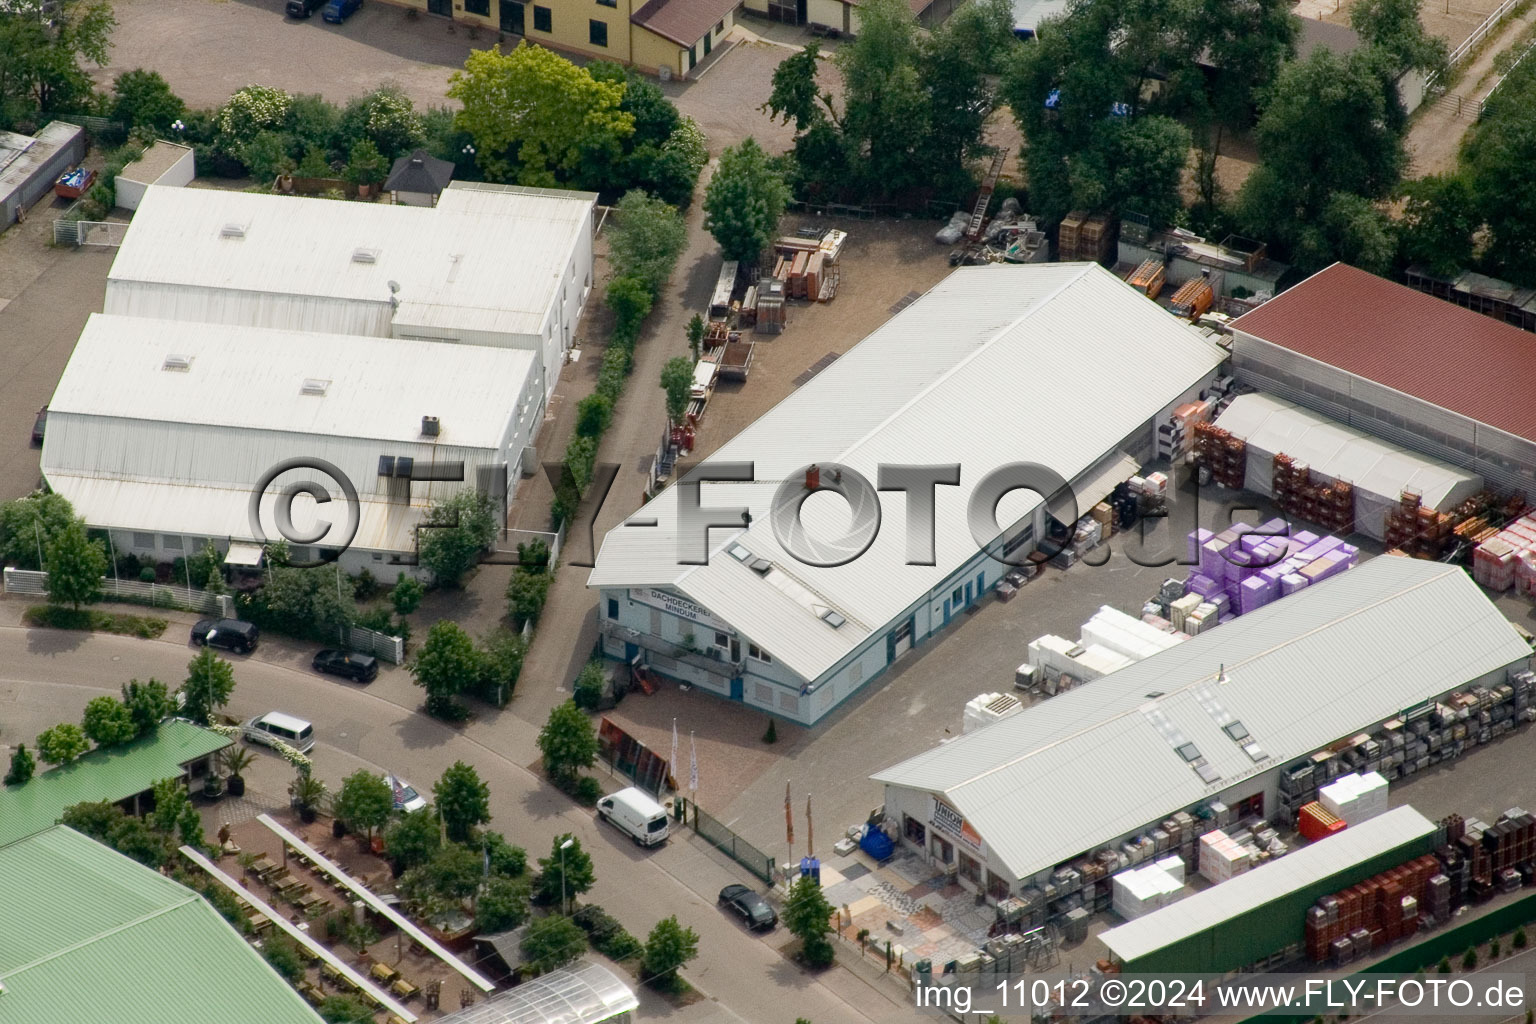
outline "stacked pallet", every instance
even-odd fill
[[[1298,832],[1310,842],[1315,842],[1344,830],[1348,826],[1344,820],[1331,812],[1319,802],[1314,801],[1302,806],[1298,816]]]
[[[1246,442],[1233,436],[1230,432],[1209,422],[1195,422],[1194,427],[1194,449],[1198,465],[1208,470],[1215,481],[1223,486],[1238,489],[1242,488],[1246,473]]]
[[[1527,514],[1509,524],[1492,536],[1485,539],[1475,548],[1473,560],[1473,577],[1481,586],[1500,592],[1515,588],[1522,594],[1536,596],[1536,514]]]
[[[1388,783],[1377,771],[1362,775],[1353,773],[1342,776],[1332,784],[1319,788],[1319,801],[1324,809],[1349,825],[1357,825],[1388,810]]]
[[[1278,518],[1256,527],[1241,522],[1218,535],[1201,528],[1188,535],[1188,559],[1198,567],[1184,583],[1185,605],[1191,598],[1216,604],[1219,620],[1248,613],[1357,565],[1360,549],[1333,535],[1320,536],[1303,530],[1288,536],[1288,524]],[[1168,602],[1169,618],[1179,625],[1173,602]]]
[[[1210,422],[1217,402],[1217,398],[1211,397],[1198,402],[1186,403],[1175,408],[1168,423],[1158,425],[1157,456],[1173,461],[1183,458],[1194,446],[1196,424]]]
[[[1398,507],[1387,512],[1384,522],[1384,541],[1390,547],[1401,548],[1405,553],[1418,557],[1439,558],[1455,537],[1454,528],[1457,521],[1453,513],[1442,513],[1422,505],[1422,495],[1413,491],[1402,491]]]
[[[1217,829],[1202,836],[1199,843],[1199,873],[1212,883],[1219,883],[1246,872],[1254,864],[1253,848],[1242,846],[1221,830]]]
[[[1162,861],[1142,867],[1120,872],[1112,877],[1112,909],[1125,920],[1133,920],[1169,905],[1188,894],[1182,879],[1182,861],[1175,857],[1165,859],[1176,864],[1179,872],[1178,877],[1164,869]]]
[[[1434,856],[1423,856],[1342,891],[1322,898],[1308,910],[1305,927],[1306,953],[1312,961],[1343,963],[1368,955],[1390,943],[1414,935],[1419,927],[1420,908],[1430,887],[1430,880],[1440,874],[1440,863]]]
[[[1312,480],[1308,464],[1283,453],[1274,455],[1273,490],[1276,503],[1286,512],[1319,524],[1333,532],[1347,534],[1354,532],[1354,488],[1347,481],[1317,482]]]
[[[783,278],[777,276],[761,280],[757,287],[754,331],[761,333],[777,334],[782,332],[787,322],[785,307],[785,290]]]
[[[1079,251],[1082,227],[1089,215],[1086,210],[1076,210],[1068,213],[1063,219],[1058,230],[1058,260],[1066,262],[1079,260]]]

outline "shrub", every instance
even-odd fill
[[[518,625],[528,621],[536,621],[544,606],[552,578],[548,572],[531,572],[520,566],[513,570],[506,591],[509,614]]]
[[[1463,968],[1470,971],[1476,968],[1478,961],[1478,956],[1474,946],[1469,946],[1463,956],[1461,961]]]
[[[1516,929],[1512,940],[1512,944],[1515,949],[1524,949],[1528,941],[1525,927],[1521,926]]]
[[[607,429],[612,419],[613,403],[611,397],[599,392],[587,396],[578,403],[576,414],[576,431],[579,436],[588,437],[600,437]]]
[[[583,776],[576,780],[571,795],[583,806],[590,807],[595,806],[597,802],[602,796],[602,788],[600,783],[596,778],[589,776]]]
[[[776,724],[776,720],[770,718],[764,735],[761,740],[766,744],[773,744],[777,742]]]
[[[156,582],[157,576],[157,571],[155,567],[151,565],[146,565],[139,569],[138,576],[140,581],[146,583],[152,583]]]
[[[391,601],[397,614],[403,616],[410,615],[418,609],[424,596],[425,588],[419,580],[402,573],[398,577],[395,585],[391,591]]]
[[[607,678],[605,667],[602,662],[594,660],[587,664],[577,678],[573,686],[573,699],[577,706],[586,710],[596,710],[601,702]]]

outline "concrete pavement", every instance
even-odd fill
[[[234,657],[236,688],[228,712],[242,718],[276,708],[307,718],[317,726],[316,774],[331,785],[359,766],[398,772],[425,790],[456,759],[473,763],[490,788],[495,827],[534,857],[546,854],[554,835],[569,831],[578,836],[594,861],[598,882],[587,898],[606,907],[633,933],[644,936],[656,920],[673,913],[700,935],[700,956],[685,973],[712,1000],[704,1009],[660,1010],[685,1021],[745,1021],[786,1024],[801,1016],[818,1023],[913,1021],[925,1019],[903,1001],[900,993],[855,964],[813,976],[804,973],[778,952],[791,938],[781,929],[758,939],[716,908],[714,895],[725,883],[749,880],[704,843],[683,833],[660,850],[640,851],[528,770],[533,748],[533,727],[504,712],[456,729],[414,712],[418,693],[401,670],[386,671],[372,687],[357,687],[306,671],[299,651],[270,643],[252,657]],[[115,693],[126,679],[154,677],[178,685],[194,652],[178,624],[160,641],[0,626],[0,711],[4,743],[30,742],[39,730],[60,721],[77,721],[86,701],[102,692]],[[278,757],[260,750],[250,776],[248,798],[282,802],[290,771]],[[6,601],[4,611],[13,613],[20,602]]]

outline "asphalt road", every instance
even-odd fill
[[[714,896],[725,883],[753,881],[696,838],[680,835],[659,850],[641,851],[546,784],[526,767],[534,758],[533,729],[508,713],[455,730],[414,711],[418,692],[400,670],[386,671],[372,687],[356,687],[310,673],[305,652],[268,643],[253,657],[234,656],[236,687],[228,712],[242,718],[278,709],[307,718],[317,727],[316,773],[331,785],[361,765],[402,774],[425,790],[456,759],[472,763],[490,788],[494,827],[535,856],[547,855],[553,836],[568,831],[578,836],[593,858],[598,883],[586,899],[603,905],[633,933],[644,937],[657,919],[673,914],[700,934],[700,956],[684,974],[712,999],[682,1010],[660,1009],[677,1021],[745,1021],[788,1024],[800,1016],[820,1024],[924,1020],[891,985],[874,985],[854,969],[837,967],[816,977],[807,976],[777,951],[790,937],[780,928],[765,939],[750,934],[715,906]],[[126,679],[154,677],[178,685],[193,653],[179,622],[160,641],[0,626],[0,737],[7,743],[31,740],[38,730],[58,721],[77,721],[86,701],[102,692],[115,692]],[[282,796],[291,770],[277,757],[257,747],[257,763],[249,775],[252,793]]]

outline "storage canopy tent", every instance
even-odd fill
[[[1356,529],[1378,540],[1384,538],[1386,512],[1398,506],[1404,491],[1418,492],[1424,507],[1446,512],[1484,488],[1483,477],[1382,440],[1266,393],[1237,396],[1215,423],[1247,443],[1246,489],[1270,497],[1275,456],[1282,453],[1308,465],[1314,476],[1348,482],[1354,487]]]

